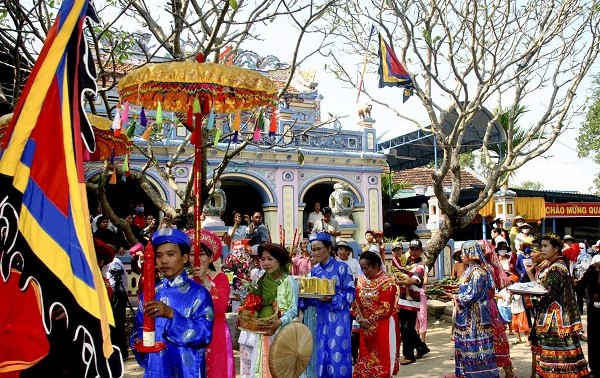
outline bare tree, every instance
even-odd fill
[[[502,178],[528,161],[545,153],[569,124],[578,109],[573,102],[581,83],[598,56],[600,17],[596,2],[571,0],[543,2],[532,2],[474,0],[458,2],[450,0],[431,1],[409,0],[362,1],[354,0],[333,9],[328,16],[333,33],[345,42],[336,44],[339,49],[324,53],[332,59],[332,70],[338,78],[357,87],[356,74],[347,70],[346,57],[363,53],[370,48],[366,44],[370,26],[374,24],[395,49],[399,59],[408,69],[414,82],[414,94],[423,106],[432,129],[425,130],[434,134],[443,152],[441,163],[432,175],[433,185],[444,220],[441,230],[432,237],[424,254],[431,266],[453,232],[469,224],[502,183]],[[459,153],[465,142],[465,133],[475,114],[484,106],[488,109],[502,109],[508,112],[508,119],[514,119],[522,107],[535,105],[534,120],[524,127],[525,133],[516,139],[512,123],[507,129],[507,150],[497,161],[488,146],[491,133],[500,117],[498,112],[489,123],[482,141],[481,153],[487,167],[486,184],[476,200],[464,206],[458,206],[461,184],[461,172]],[[427,125],[407,116],[401,107],[365,91],[370,100],[388,108],[401,119],[424,130]],[[453,109],[458,115],[454,128],[450,132],[443,133],[441,122],[447,109]],[[442,183],[447,176],[453,181],[450,193],[446,196]],[[375,62],[376,51],[370,50],[371,62]]]
[[[139,66],[148,62],[189,60],[202,52],[210,61],[231,60],[248,40],[261,40],[260,27],[281,18],[287,18],[295,31],[295,36],[290,39],[294,48],[286,66],[289,76],[280,90],[279,97],[285,94],[299,65],[306,59],[328,45],[324,35],[317,44],[313,38],[309,51],[301,55],[301,45],[307,35],[315,33],[317,23],[329,9],[336,5],[336,0],[326,0],[321,2],[290,0],[218,0],[214,1],[174,0],[158,5],[155,1],[137,0],[109,0],[95,3],[101,19],[100,26],[88,26],[87,31],[98,69],[98,96],[111,119],[115,104],[108,96],[124,73],[123,65],[134,60]],[[175,218],[181,215],[186,217],[193,204],[192,179],[183,190],[173,180],[176,165],[194,160],[185,150],[189,137],[171,154],[168,163],[159,163],[152,146],[160,136],[160,129],[146,146],[136,146],[137,151],[149,159],[140,172],[129,177],[138,181],[149,197],[160,210]],[[34,0],[30,2],[2,0],[7,10],[0,13],[0,20],[4,26],[0,30],[0,43],[9,48],[13,56],[22,57],[33,64],[59,6],[53,1]],[[285,145],[290,135],[280,135],[260,143],[253,142],[252,137],[256,118],[256,114],[250,116],[238,143],[228,145],[224,158],[207,181],[205,158],[202,165],[203,183],[202,198],[204,203],[209,197],[212,189],[229,162],[250,144],[267,149]],[[176,209],[164,201],[149,182],[145,174],[148,169],[156,169],[181,199],[181,209]],[[96,192],[103,210],[114,224],[128,229],[123,221],[110,208],[103,185],[90,183],[87,188]],[[106,178],[111,170],[120,168],[106,163],[101,179]],[[11,68],[20,75],[22,71],[17,59]],[[20,89],[15,85],[15,95],[10,99],[14,106]],[[206,142],[203,146],[203,157],[212,145]],[[94,98],[88,99],[91,110],[95,112]],[[232,134],[224,133],[219,140],[227,141]],[[336,120],[332,119],[313,126],[317,127]],[[208,141],[208,135],[205,130],[203,140]],[[139,52],[134,57],[131,52],[135,49]]]

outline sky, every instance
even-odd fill
[[[575,191],[587,193],[600,169],[591,158],[577,158],[576,140],[582,118],[579,118],[561,135],[549,151],[518,169],[511,185],[519,184],[525,181],[534,181],[541,182],[545,190],[562,191]],[[363,94],[357,104],[357,90],[338,80],[324,69],[327,62],[321,55],[315,54],[299,67],[304,70],[315,70],[317,75],[315,81],[319,83],[317,89],[322,96],[322,119],[327,118],[328,113],[343,117],[341,121],[344,130],[357,130],[358,115],[356,110],[368,102],[368,98]],[[297,34],[292,24],[284,18],[280,20],[259,25],[258,32],[263,40],[246,42],[241,48],[253,51],[261,56],[274,55],[284,62],[290,62]],[[365,75],[365,88],[375,97],[383,101],[392,98],[397,98],[396,108],[427,125],[426,115],[419,100],[415,97],[402,104],[402,88],[377,88],[378,78],[374,73]],[[374,125],[381,142],[416,130],[414,126],[399,118],[386,108],[373,103],[372,117],[377,121]],[[585,99],[585,95],[592,80],[590,76],[582,83],[576,100],[580,105]],[[299,57],[303,56],[314,47],[315,43],[309,35],[302,46]],[[358,74],[362,65],[363,57],[357,56],[347,63]],[[532,110],[522,119],[527,123],[527,117],[532,117],[531,122],[535,120],[535,104],[526,104]],[[371,41],[374,50],[377,42]],[[597,72],[598,65],[590,72]],[[157,5],[162,2],[156,0]]]
[[[578,117],[565,131],[548,151],[541,156],[528,162],[516,171],[515,176],[509,184],[515,186],[525,181],[542,182],[544,190],[590,193],[594,178],[600,171],[600,166],[594,163],[592,158],[579,158],[577,154],[576,140],[583,117]],[[315,69],[317,73],[318,91],[324,97],[322,101],[322,118],[327,118],[328,113],[346,117],[341,120],[344,129],[357,130],[358,115],[356,110],[368,102],[367,96],[361,95],[358,103],[356,102],[357,90],[339,80],[332,74],[325,71],[326,60],[317,54],[302,64],[301,68],[307,70]],[[374,97],[384,101],[394,97],[398,99],[396,108],[427,124],[426,115],[419,100],[415,97],[402,104],[402,88],[378,88],[378,77],[375,73],[365,76],[365,87]],[[416,127],[397,117],[390,110],[373,103],[372,117],[376,120],[374,126],[381,141],[387,140],[414,131]],[[262,56],[270,54],[276,55],[284,62],[291,54],[290,37],[293,33],[288,26],[279,26],[289,32],[267,33],[262,35],[267,39],[262,43],[249,43],[246,47]],[[583,104],[593,79],[589,76],[583,82],[576,97],[576,104]],[[522,124],[535,121],[535,108],[537,104],[526,104],[530,110],[522,119]],[[363,57],[357,57],[358,63],[349,61],[349,65],[355,65],[355,71],[359,73]],[[371,45],[375,48],[376,43],[372,40]],[[274,53],[272,46],[278,46]],[[591,70],[592,74],[599,70]]]

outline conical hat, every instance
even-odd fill
[[[303,324],[299,322],[291,322],[280,330],[275,337],[270,347],[269,360],[269,366],[271,374],[274,378],[297,378],[304,372],[308,365],[312,355],[313,345],[313,338],[309,329]]]

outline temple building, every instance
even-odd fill
[[[352,242],[362,243],[365,229],[383,229],[382,212],[381,176],[386,156],[377,152],[375,121],[369,114],[358,120],[359,130],[345,130],[340,120],[333,117],[330,122],[322,120],[320,106],[323,99],[314,80],[315,73],[297,71],[277,107],[277,131],[274,137],[268,135],[268,123],[255,144],[246,146],[225,168],[214,196],[204,207],[205,226],[218,232],[226,232],[232,211],[251,215],[256,211],[261,211],[273,241],[280,242],[280,236],[285,235],[285,242],[289,245],[295,232],[306,235],[308,214],[313,211],[315,202],[331,207],[342,231],[342,237]],[[237,55],[232,63],[245,68],[258,70],[269,76],[280,89],[289,78],[290,68],[273,56],[261,57],[252,52],[244,51]],[[152,145],[157,160],[163,164],[175,151],[190,132],[172,117],[171,122],[165,121],[161,131],[164,137]],[[146,175],[165,201],[177,208],[180,201],[173,189],[155,169],[146,170]],[[207,174],[210,178],[228,150],[236,146],[231,140],[223,140],[207,149]],[[126,207],[144,195],[138,188],[126,187],[126,183],[118,182],[126,194],[116,206]],[[187,183],[193,165],[189,162],[176,166],[174,180],[182,187]],[[141,170],[149,159],[134,149],[129,162],[129,170]],[[230,131],[230,115],[218,115],[214,126],[224,134]],[[86,180],[94,180],[102,170],[102,163],[90,163],[86,167]],[[158,216],[158,211],[146,200],[147,210]],[[143,147],[148,141],[136,137],[133,142]],[[146,109],[146,114],[151,118],[154,114]]]

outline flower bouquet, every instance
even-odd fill
[[[244,283],[250,281],[250,256],[242,249],[238,249],[229,254],[223,263],[221,269],[228,276],[230,283],[234,284],[234,289],[240,289]]]

